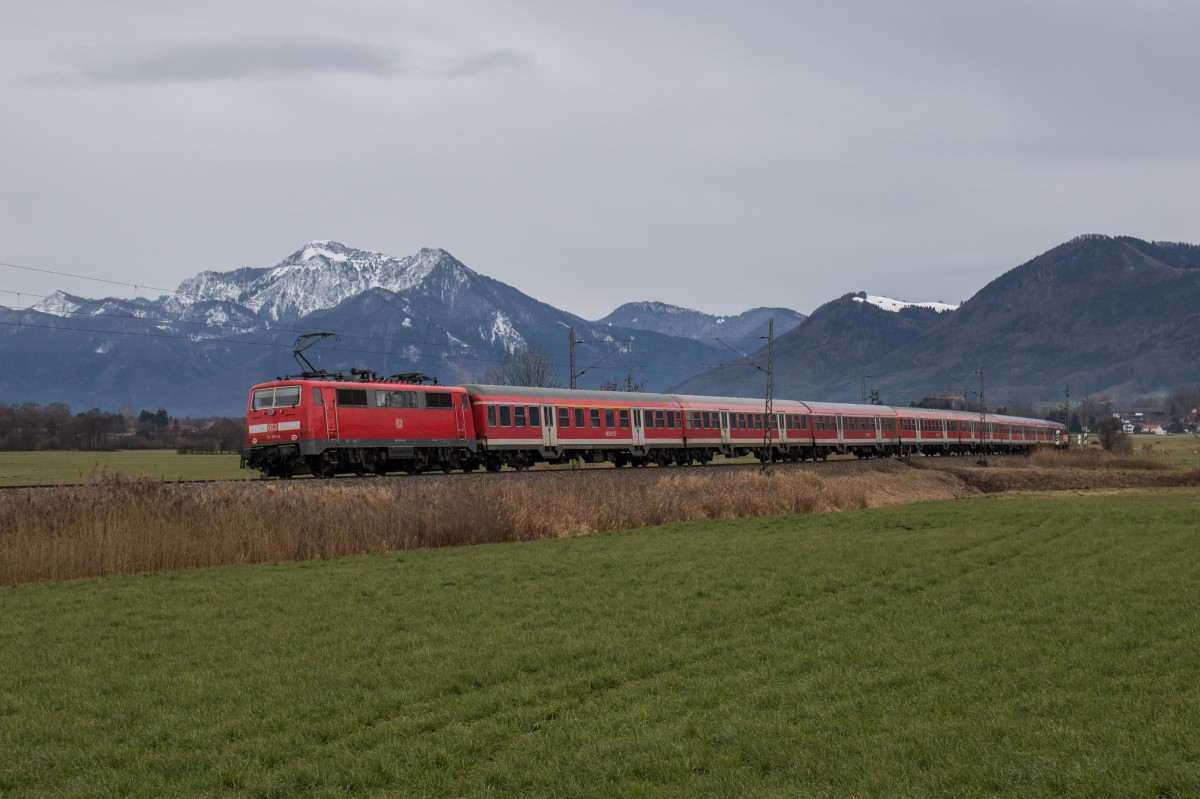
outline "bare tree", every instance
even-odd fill
[[[528,349],[511,354],[491,371],[488,377],[490,383],[502,385],[557,388],[562,386],[558,369],[544,352],[534,349]]]
[[[619,384],[614,380],[603,380],[599,386],[599,390],[610,391],[643,392],[648,381],[645,377],[635,380],[631,374],[627,374],[623,385]]]

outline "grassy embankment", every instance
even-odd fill
[[[983,497],[829,515],[712,522],[544,542],[415,551],[320,562],[233,567],[0,588],[0,794],[7,796],[790,796],[1194,796],[1200,793],[1200,560],[1195,525],[1200,499],[1193,489],[1141,493]]]
[[[0,486],[29,485],[66,485],[81,484],[116,475],[132,478],[146,477],[171,481],[190,480],[233,479],[257,477],[259,473],[239,468],[239,455],[180,455],[170,450],[143,450],[139,451],[97,452],[55,451],[39,452],[0,452]]]

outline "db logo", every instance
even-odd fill
[[[398,418],[396,419],[395,420],[395,425],[396,429],[402,429],[403,427],[403,419]]]

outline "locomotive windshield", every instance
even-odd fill
[[[259,410],[273,408],[293,407],[298,405],[300,401],[301,390],[299,386],[286,386],[282,387],[254,390],[252,398],[252,410]]]

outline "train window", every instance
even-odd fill
[[[518,405],[514,407],[514,426],[519,427],[526,427],[526,406]]]
[[[313,401],[314,405],[324,405],[321,390],[322,389],[314,387],[312,391]]]
[[[431,409],[435,408],[442,409],[450,409],[453,407],[452,398],[452,394],[448,392],[425,392],[426,402],[426,407]]]
[[[580,428],[585,428],[585,409],[581,408],[575,408],[575,427]]]
[[[652,429],[654,426],[654,414],[652,410],[646,409],[643,413],[643,427],[646,429]]]
[[[274,407],[278,408],[287,407],[294,407],[300,405],[301,393],[301,386],[286,386],[275,389]]]
[[[559,407],[558,412],[559,417],[558,424],[559,428],[570,428],[570,418],[571,414],[569,408]]]
[[[753,415],[754,423],[754,430],[762,430],[764,421],[763,414],[757,414],[757,413]]]
[[[623,429],[628,429],[630,426],[630,415],[628,409],[620,409],[618,414],[619,418],[620,426]]]
[[[348,406],[367,407],[368,403],[367,391],[364,389],[348,389],[338,388],[336,392],[337,396],[337,401],[340,406]]]
[[[665,417],[666,428],[670,429],[674,429],[676,426],[675,411],[666,411],[664,415]]]
[[[605,409],[605,427],[611,429],[615,428],[615,409]]]
[[[534,427],[541,427],[541,419],[540,408],[537,406],[529,406],[528,413],[529,426]],[[548,420],[552,420],[552,416],[547,416]]]
[[[601,418],[600,409],[596,408],[589,409],[590,427],[598,430],[601,426]]]
[[[512,411],[512,406],[503,405],[499,407],[499,422],[501,427],[511,427]]]
[[[252,399],[252,409],[256,410],[273,408],[292,407],[299,405],[301,393],[301,389],[298,385],[266,389],[260,389],[253,392]]]
[[[663,410],[655,410],[655,427],[659,429],[665,429],[665,414]]]
[[[497,419],[496,406],[489,405],[487,408],[487,423],[490,428],[493,428],[497,426]]]
[[[380,407],[403,408],[415,408],[419,407],[418,400],[418,393],[414,391],[397,391],[379,390],[375,392],[376,394],[376,405]]]

